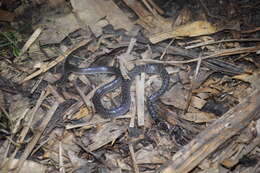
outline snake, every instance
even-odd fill
[[[96,112],[106,118],[113,118],[122,115],[126,114],[129,110],[131,105],[131,99],[130,88],[136,76],[142,74],[140,73],[145,73],[151,75],[159,75],[162,80],[161,87],[155,92],[146,98],[147,109],[149,113],[154,120],[158,120],[158,117],[156,107],[156,102],[159,98],[161,96],[166,92],[169,86],[170,76],[167,71],[162,64],[152,64],[136,65],[133,69],[128,72],[128,78],[126,79],[123,77],[119,68],[106,66],[98,66],[92,67],[80,68],[74,65],[69,62],[69,58],[66,58],[64,65],[64,70],[65,74],[72,73],[84,75],[103,74],[109,74],[117,76],[112,81],[105,84],[97,89],[96,90],[92,98],[92,101],[95,108]],[[113,108],[106,108],[102,103],[102,97],[108,93],[113,91],[121,86],[121,101],[120,105]]]

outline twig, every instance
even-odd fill
[[[133,68],[133,64],[130,61],[130,56],[131,56],[130,54],[134,47],[136,42],[136,39],[134,38],[133,37],[130,41],[130,42],[127,49],[126,53],[123,54],[117,57],[117,58],[119,61],[120,66],[120,70],[122,75],[125,79],[129,79],[128,74],[127,76],[128,71],[132,66]]]
[[[159,59],[162,60],[165,55],[166,54],[168,49],[172,44],[174,40],[173,38],[171,41],[164,50],[162,54]]]
[[[130,129],[131,127],[134,128],[135,126],[135,121],[137,109],[137,104],[135,100],[134,99],[130,99],[132,100],[132,102],[130,106],[129,112],[125,115],[124,116],[124,117],[128,115],[129,117],[130,115],[130,120],[129,125]],[[131,98],[137,98],[136,93],[137,92],[131,92],[130,95],[131,93]]]
[[[20,56],[24,54],[29,48],[37,38],[38,38],[42,31],[42,28],[37,28],[27,41],[21,50]]]
[[[90,128],[96,126],[97,124],[101,124],[111,121],[111,119],[103,119],[105,120],[93,121],[84,123],[76,124],[77,125],[70,124],[65,126],[66,130],[75,129],[73,128],[88,127]]]
[[[256,32],[260,30],[260,27],[256,27],[256,28],[250,30],[242,31],[240,32],[243,33],[249,33]]]
[[[141,73],[140,77],[138,76],[136,76],[136,95],[136,106],[137,110],[138,124],[140,126],[144,126],[144,119],[145,121],[144,112],[144,107],[145,93],[145,73]],[[142,54],[142,58],[144,59],[148,59],[152,57],[152,51],[150,47],[148,47],[148,49]]]
[[[57,64],[61,62],[69,55],[74,51],[80,47],[84,46],[85,45],[90,41],[92,40],[90,39],[82,41],[81,42],[71,49],[70,49],[63,53],[65,54],[59,56],[58,58],[51,62],[46,65],[42,65],[44,66],[40,67],[41,68],[30,75],[28,76],[19,83],[21,84],[45,72],[57,65]]]
[[[195,62],[201,59],[202,60],[208,59],[211,58],[225,56],[239,54],[251,52],[256,52],[260,50],[260,46],[255,46],[253,47],[248,47],[238,48],[234,48],[222,50],[216,53],[214,53],[210,55],[199,58],[195,58],[190,60],[182,61],[169,61],[151,60],[152,59],[146,60],[144,59],[140,60],[136,60],[136,63],[142,63],[140,62],[150,63],[154,63],[167,64],[171,65],[182,64],[188,63]]]
[[[33,86],[33,87],[30,92],[31,93],[33,93],[38,87],[39,86],[43,79],[43,77],[40,77],[40,79],[36,81],[36,82]]]
[[[65,173],[64,163],[63,154],[62,142],[60,140],[59,142],[59,172],[61,173]]]
[[[136,104],[138,120],[138,126],[144,126],[144,92],[145,94],[144,90],[145,74],[143,73],[141,73],[141,76],[136,76]]]
[[[68,130],[76,128],[84,127],[88,127],[90,128],[99,124],[103,124],[107,122],[109,122],[112,120],[110,119],[104,119],[102,120],[94,121],[92,120],[91,122],[81,123],[74,125],[68,124],[70,125],[66,125],[66,130]],[[120,119],[124,119],[128,118],[126,119],[132,118],[132,116],[128,116],[124,115],[123,116],[119,116],[114,118],[115,120]]]
[[[158,13],[162,15],[163,13],[164,15],[164,12],[158,5],[153,2],[153,0],[147,0],[149,4],[151,4],[152,7],[156,9]]]
[[[154,16],[158,16],[157,12],[154,10],[152,8],[149,3],[145,0],[142,0],[143,3],[146,7]]]
[[[260,42],[260,39],[253,38],[249,39],[249,38],[247,39],[230,39],[224,40],[212,41],[214,40],[203,42],[204,43],[200,43],[193,45],[184,47],[186,48],[184,49],[190,49],[199,47],[209,45],[220,43],[229,42]]]
[[[191,102],[193,90],[195,85],[194,82],[196,82],[197,78],[197,74],[198,75],[202,60],[201,61],[201,56],[199,56],[200,59],[198,60],[194,76],[192,78],[190,84],[190,88],[189,88],[187,100],[186,105],[184,110],[184,114],[187,113],[188,110]]]
[[[134,171],[135,173],[139,173],[139,170],[137,165],[134,151],[133,146],[133,145],[131,142],[129,145],[129,148],[131,156],[133,163]]]

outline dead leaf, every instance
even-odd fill
[[[77,113],[73,115],[73,118],[78,119],[80,119],[86,117],[90,117],[92,112],[91,111],[88,107],[82,107]]]
[[[68,14],[66,15],[61,16],[57,17],[53,16],[44,20],[43,19],[42,25],[44,25],[48,26],[48,28],[42,32],[42,33],[39,38],[40,42],[43,44],[58,43],[62,41],[65,37],[74,31],[80,28],[80,26],[77,20],[73,14]]]
[[[207,101],[204,100],[198,97],[194,96],[192,96],[191,101],[191,105],[194,107],[198,109],[200,109],[205,105]]]
[[[84,24],[85,26],[89,26],[94,34],[97,36],[101,34],[102,32],[102,27],[108,24],[112,24],[115,29],[123,28],[127,30],[128,31],[130,31],[133,26],[133,23],[128,18],[116,5],[113,1],[93,0],[71,0],[71,4],[73,8],[73,10]]]
[[[167,105],[171,105],[177,108],[181,109],[185,109],[186,102],[185,98],[186,99],[188,92],[189,91],[185,90],[181,84],[176,84],[162,96],[160,97],[162,102]]]
[[[201,112],[189,112],[185,114],[180,117],[183,118],[183,119],[197,123],[204,123],[211,122],[217,119],[217,118],[213,113]]]
[[[164,163],[166,161],[166,157],[159,154],[161,153],[151,145],[148,145],[148,146],[141,149],[135,153],[136,157],[136,160],[137,164],[141,164],[154,163]]]
[[[94,135],[90,137],[90,139],[92,142],[88,147],[87,149],[90,151],[92,151],[96,150],[101,147],[109,143],[114,141],[122,134],[127,130],[127,127],[122,125],[117,125],[116,123],[110,122],[111,123],[107,123],[100,127],[101,129]]]
[[[260,75],[260,69],[259,71],[255,71],[255,72],[249,75],[250,74],[246,74],[238,75],[233,77],[234,79],[238,79],[243,81],[248,82],[251,84],[253,84],[251,85],[257,89],[260,89],[260,79],[259,81]]]
[[[195,22],[182,25],[173,29],[173,30],[166,32],[156,33],[158,34],[153,35],[149,38],[152,43],[154,44],[159,42],[170,38],[185,37],[192,37],[204,35],[212,34],[218,31],[218,29],[210,23],[206,21],[195,21]]]

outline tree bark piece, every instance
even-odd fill
[[[190,171],[194,168],[203,160],[209,155],[215,151],[220,145],[246,127],[253,120],[257,120],[260,116],[260,90],[254,90],[245,100],[236,106],[225,114],[220,118],[213,123],[213,124],[203,131],[194,139],[188,144],[185,146],[173,156],[172,160],[165,164],[158,172],[165,173],[186,173]]]

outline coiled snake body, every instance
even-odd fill
[[[119,69],[118,68],[102,66],[97,67],[79,68],[69,63],[68,59],[66,59],[64,67],[66,73],[72,72],[78,74],[98,74],[103,73],[116,75],[116,78],[112,81],[104,85],[97,89],[92,99],[94,105],[97,112],[107,118],[116,117],[127,113],[130,108],[131,102],[130,88],[133,80],[136,78],[134,77],[143,73],[152,75],[156,74],[159,75],[162,80],[162,84],[160,89],[147,98],[146,103],[147,101],[147,107],[149,112],[153,119],[158,119],[156,110],[155,103],[161,95],[163,95],[166,91],[168,89],[170,77],[168,73],[162,64],[148,64],[135,66],[132,70],[128,73],[129,79],[124,79]],[[120,87],[121,85],[121,102],[120,106],[113,108],[109,109],[104,107],[102,103],[101,98],[106,94]]]

